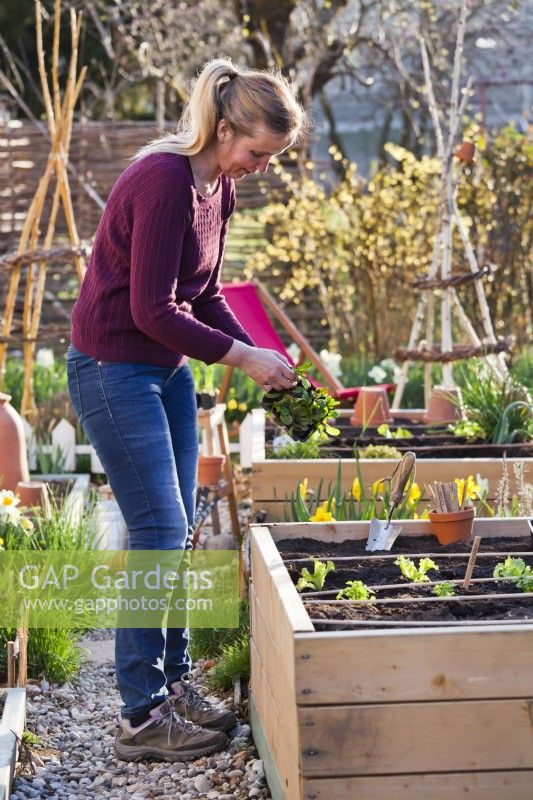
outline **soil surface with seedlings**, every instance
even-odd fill
[[[365,540],[330,543],[301,538],[276,542],[292,580],[296,583],[303,567],[313,572],[312,557],[322,560],[333,560],[336,569],[327,575],[322,591],[318,596],[310,589],[302,591],[301,596],[317,630],[343,629],[342,620],[361,621],[366,626],[370,623],[440,622],[533,621],[533,592],[523,592],[513,580],[493,580],[494,567],[508,556],[521,559],[533,569],[533,549],[531,537],[494,537],[482,539],[469,588],[464,588],[463,583],[473,542],[460,542],[442,547],[433,536],[399,537],[390,552],[367,553]],[[412,559],[417,566],[421,557],[430,557],[440,569],[427,571],[429,582],[413,583],[403,576],[395,560],[402,553]],[[340,602],[336,600],[337,593],[350,581],[361,581],[375,591],[375,602],[364,601]],[[455,596],[442,598],[432,594],[435,583],[461,581],[454,584]],[[338,627],[330,624],[339,619]],[[322,626],[319,620],[330,621]]]

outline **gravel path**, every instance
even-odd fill
[[[212,800],[244,800],[248,798],[271,800],[265,783],[263,765],[253,744],[249,725],[240,723],[231,733],[233,737],[228,750],[194,761],[169,763],[165,762],[122,763],[115,756],[113,746],[120,700],[116,689],[113,664],[105,656],[105,648],[95,648],[95,660],[87,662],[82,668],[79,678],[71,684],[51,687],[45,680],[39,685],[28,684],[27,722],[25,727],[39,736],[40,746],[31,749],[36,775],[27,765],[16,780],[12,800],[22,800],[26,798],[65,798],[69,800],[101,800],[111,798],[174,800],[192,800],[197,797]],[[196,678],[201,680],[202,670],[195,669]]]

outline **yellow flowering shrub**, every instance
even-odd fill
[[[419,159],[399,145],[389,144],[385,147],[393,163],[379,169],[366,181],[357,176],[356,165],[344,162],[345,177],[329,192],[308,174],[297,180],[276,167],[290,192],[287,201],[268,204],[260,214],[269,243],[247,260],[246,277],[259,277],[287,307],[294,307],[296,320],[300,304],[321,310],[320,324],[329,332],[330,345],[338,354],[363,354],[372,359],[390,355],[399,344],[406,344],[420,294],[411,287],[412,280],[425,277],[431,260],[439,201],[441,164],[437,159],[425,156]],[[458,199],[474,244],[484,249],[485,256],[501,268],[485,283],[497,331],[516,334],[519,342],[525,340],[531,324],[531,287],[527,266],[531,248],[531,197],[525,177],[532,164],[532,149],[522,134],[509,129],[500,132],[493,142],[484,141],[478,131],[479,157],[472,168],[465,169]],[[477,327],[478,311],[473,285],[460,288],[461,297]],[[469,271],[458,231],[454,231],[454,270]]]

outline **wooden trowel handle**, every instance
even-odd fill
[[[390,502],[394,508],[402,501],[407,483],[412,473],[414,478],[414,471],[416,467],[416,457],[413,452],[408,451],[403,456],[391,480],[391,487]]]

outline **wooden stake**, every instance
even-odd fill
[[[464,589],[468,589],[470,585],[472,575],[480,544],[481,541],[481,537],[475,535],[464,579],[463,584]]]

